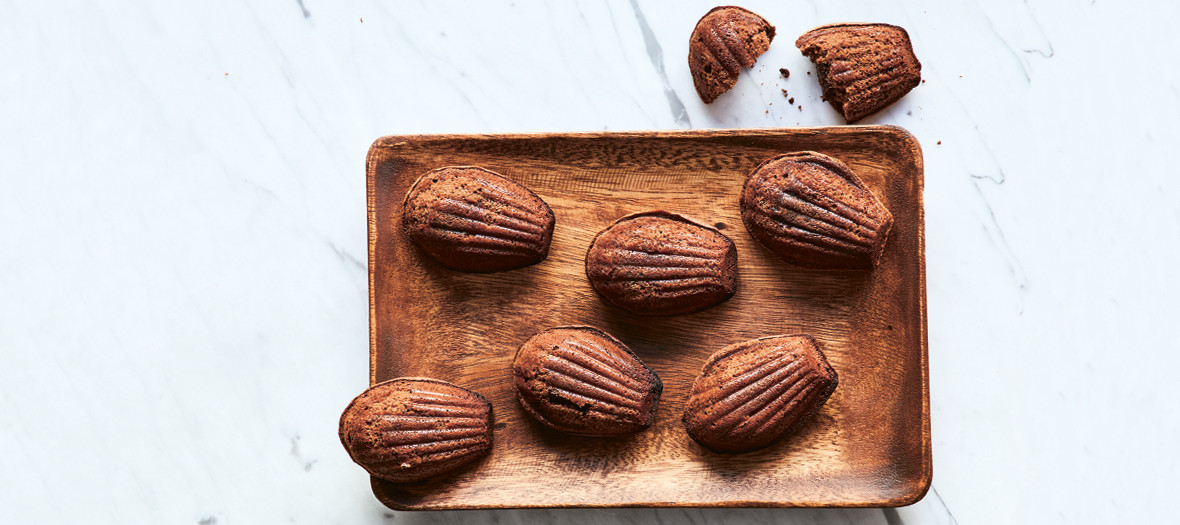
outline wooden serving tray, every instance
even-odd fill
[[[376,497],[393,509],[456,509],[546,507],[733,507],[900,506],[921,500],[931,481],[921,148],[905,129],[884,126],[845,126],[825,128],[493,135],[431,135],[383,137],[372,146],[367,159],[371,328],[371,384],[401,376],[433,376],[476,391],[492,400],[495,422],[493,451],[487,458],[443,480],[416,484],[372,483]],[[738,201],[746,175],[764,159],[798,150],[815,150],[844,160],[891,211],[896,219],[879,266],[872,272],[822,271],[791,267],[754,241],[741,224]],[[706,357],[728,344],[762,336],[799,333],[815,335],[839,375],[839,386],[824,407],[798,433],[763,450],[737,455],[713,454],[692,441],[679,421],[687,394]],[[653,426],[633,436],[617,438],[575,437],[553,431],[529,418],[516,400],[510,373],[515,352],[533,333],[548,327],[580,324],[599,326],[629,345],[663,380],[664,390]],[[662,208],[714,225],[736,242],[739,260],[738,292],[730,301],[699,313],[671,318],[638,318],[608,304],[595,293],[584,275],[584,256],[594,235],[624,214]],[[447,270],[420,254],[401,232],[402,205],[408,188],[424,171],[448,165],[479,165],[527,185],[553,208],[557,224],[548,259],[533,267],[491,274],[470,274]]]

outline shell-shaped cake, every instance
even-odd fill
[[[524,409],[543,424],[556,430],[573,434],[597,436],[621,435],[640,431],[652,423],[662,389],[662,381],[626,345],[601,330],[586,326],[555,327],[538,333],[525,342],[516,355],[513,366],[517,395]]]
[[[734,243],[718,230],[697,223],[682,216],[662,211],[649,211],[623,217],[595,237],[586,255],[586,273],[595,290],[613,304],[638,315],[669,316],[695,312],[728,300],[736,292],[737,253]]]
[[[762,448],[793,432],[822,406],[837,386],[838,378],[812,337],[796,335],[760,338],[728,346],[709,358],[695,382],[685,407],[683,422],[691,437],[711,451],[723,453],[739,453]]]
[[[891,213],[849,168],[839,160],[816,152],[804,151],[775,157],[759,165],[746,179],[741,198],[741,214],[744,225],[755,239],[789,263],[812,268],[843,269],[872,269],[882,253],[893,219]]]
[[[901,98],[921,82],[921,65],[914,53],[908,33],[901,27],[885,24],[846,24],[827,25],[812,29],[797,39],[796,46],[816,64],[817,77],[825,98],[850,124],[876,112]]]
[[[419,481],[452,471],[475,461],[489,452],[492,444],[492,407],[487,399],[476,393],[444,381],[426,378],[398,378],[374,385],[353,400],[342,414],[339,425],[339,438],[353,460],[373,476],[395,482]]]
[[[403,221],[404,232],[419,249],[445,267],[465,272],[492,272],[515,269],[535,264],[547,258],[555,222],[554,213],[543,200],[526,187],[489,170],[477,167],[459,166],[435,169],[421,176],[409,190],[404,204]]]
[[[691,34],[688,61],[695,88],[703,102],[711,103],[720,95],[732,88],[736,83],[742,68],[752,68],[758,57],[767,50],[775,35],[775,28],[760,16],[746,9],[735,6],[714,7],[700,19]]]

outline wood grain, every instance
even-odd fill
[[[371,383],[401,376],[436,377],[476,391],[491,399],[496,419],[492,455],[450,478],[418,484],[395,484],[373,479],[375,495],[394,509],[451,509],[536,507],[683,506],[897,506],[913,503],[923,497],[931,480],[921,150],[915,138],[900,127],[846,126],[831,128],[499,135],[436,135],[383,137],[374,143],[368,157]],[[737,203],[747,173],[768,157],[799,150],[814,150],[845,161],[893,213],[895,222],[879,266],[872,272],[821,271],[790,266],[756,243],[743,228]],[[735,455],[713,454],[690,439],[679,421],[686,397],[707,356],[732,343],[766,335],[813,334],[840,375],[840,385],[820,412],[795,435],[764,450]],[[552,326],[584,324],[600,327],[626,343],[662,378],[665,388],[652,428],[635,435],[617,438],[576,437],[555,432],[529,418],[515,398],[511,373],[513,354],[533,333]],[[528,268],[492,274],[468,274],[445,269],[419,253],[401,233],[401,209],[407,189],[421,173],[447,165],[474,165],[488,168],[530,187],[552,207],[557,221],[548,260]],[[608,304],[595,293],[584,274],[584,255],[595,234],[625,214],[662,208],[719,228],[738,245],[738,291],[730,301],[698,313],[670,318],[638,318]]]

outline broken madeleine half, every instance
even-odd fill
[[[702,101],[708,104],[733,87],[737,82],[742,69],[752,67],[760,55],[767,51],[775,35],[775,28],[762,17],[744,8],[733,6],[720,6],[712,9],[698,21],[691,35],[688,61],[695,88]]]

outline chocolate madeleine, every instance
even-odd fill
[[[741,214],[743,222],[750,234],[764,246],[777,254],[787,262],[805,267],[826,269],[872,269],[882,252],[893,221],[891,213],[865,186],[849,167],[839,160],[816,152],[805,151],[775,157],[759,165],[746,179],[741,199]]]
[[[662,389],[662,382],[626,345],[601,330],[586,326],[555,327],[538,333],[525,342],[516,355],[513,366],[517,395],[524,410],[542,423],[556,430],[573,434],[596,436],[613,436],[641,431],[652,423]]]
[[[766,51],[775,35],[775,28],[760,16],[744,8],[733,6],[714,7],[698,21],[691,35],[688,61],[695,88],[703,102],[711,103],[720,95],[732,88],[736,83],[742,68],[750,68],[755,64],[757,57]]]
[[[851,124],[897,101],[921,82],[921,65],[914,53],[908,33],[901,27],[885,24],[833,24],[812,29],[797,39],[796,46],[816,64],[817,75],[824,97]]]
[[[490,402],[481,395],[441,380],[422,378],[398,378],[374,385],[352,401],[342,415],[339,424],[339,437],[352,459],[375,477],[396,482],[419,481],[452,471],[475,461],[490,452],[492,441],[492,408]]]
[[[762,448],[795,431],[823,405],[837,386],[838,377],[811,336],[794,335],[767,337],[730,345],[709,358],[695,382],[685,407],[683,422],[691,437],[706,448],[721,453],[741,453]]]
[[[404,204],[403,223],[404,232],[421,251],[445,267],[465,272],[492,272],[515,269],[535,264],[547,258],[555,221],[553,212],[543,200],[527,188],[492,171],[478,167],[460,166],[435,169],[421,176],[409,190]]]
[[[586,255],[586,273],[595,290],[611,303],[638,315],[669,316],[695,312],[728,300],[736,291],[737,253],[733,242],[718,230],[694,222],[682,216],[662,211],[649,211],[623,217],[595,237]]]

